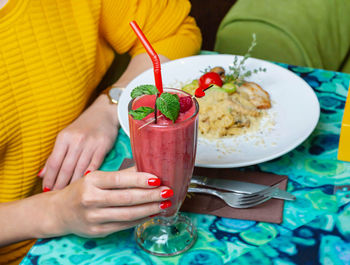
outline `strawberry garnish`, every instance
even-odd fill
[[[195,95],[197,98],[201,98],[201,97],[205,96],[205,93],[201,87],[197,88],[195,91]]]
[[[212,85],[207,86],[209,87],[204,88],[200,87],[195,90],[195,95],[197,98],[201,98],[201,97],[205,96],[205,92],[204,91],[214,86]]]

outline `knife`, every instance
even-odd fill
[[[268,188],[269,186],[259,184],[244,182],[233,180],[213,178],[204,177],[200,176],[192,176],[191,184],[196,184],[224,190],[229,191],[240,193],[254,193],[264,189]],[[272,196],[273,198],[287,200],[292,201],[296,199],[296,197],[290,193],[280,189],[276,189]]]

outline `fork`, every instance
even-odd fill
[[[230,207],[237,208],[249,208],[260,204],[272,198],[273,194],[276,190],[278,186],[278,184],[257,192],[248,194],[244,193],[230,192],[224,192],[212,189],[204,188],[190,187],[187,192],[198,193],[203,193],[213,195],[218,197],[227,203]]]

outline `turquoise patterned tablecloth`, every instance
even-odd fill
[[[289,176],[288,190],[298,198],[295,202],[285,202],[284,219],[281,225],[216,217],[208,215],[187,214],[194,222],[198,229],[198,239],[195,245],[184,254],[168,258],[162,258],[149,255],[139,249],[134,242],[132,229],[116,233],[104,238],[96,239],[86,239],[71,235],[57,238],[38,240],[23,261],[21,265],[36,264],[130,264],[141,265],[145,264],[180,265],[263,264],[287,265],[292,264],[350,264],[350,185],[350,164],[336,159],[341,122],[350,78],[348,74],[280,64],[303,78],[316,91],[321,107],[320,120],[315,131],[303,144],[287,154],[272,161],[253,166],[253,169]],[[105,159],[102,170],[114,170],[118,169],[124,157],[132,157],[128,138],[124,132],[120,131],[115,147]]]

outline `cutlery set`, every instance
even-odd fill
[[[295,200],[295,196],[289,193],[278,188],[278,184],[272,186],[268,186],[257,184],[251,183],[232,180],[213,178],[204,177],[196,176],[192,176],[190,189],[189,187],[188,192],[195,193],[202,193],[212,195],[222,199],[225,203],[231,207],[236,208],[248,208],[253,207],[267,201],[272,198],[292,201]],[[197,187],[197,185],[204,186],[204,188]]]

